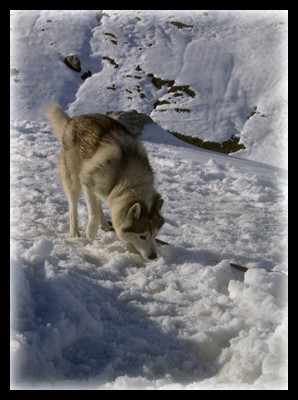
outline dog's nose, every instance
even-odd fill
[[[157,258],[157,254],[156,253],[152,253],[147,257],[151,260],[153,260]]]

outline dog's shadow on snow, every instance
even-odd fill
[[[34,279],[29,266],[27,280],[30,287],[31,301],[34,306],[30,320],[24,322],[21,330],[29,337],[34,337],[34,344],[25,348],[22,359],[28,361],[19,365],[19,376],[21,380],[29,382],[46,382],[49,378],[53,385],[53,375],[57,384],[61,381],[79,382],[86,379],[96,385],[114,381],[119,376],[142,377],[153,381],[170,376],[170,381],[186,384],[206,378],[216,372],[216,359],[219,354],[214,353],[212,359],[202,360],[203,352],[198,343],[178,336],[179,329],[183,329],[183,322],[179,321],[168,324],[166,318],[162,318],[161,326],[154,319],[157,303],[153,295],[136,288],[131,291],[121,285],[121,278],[115,270],[108,274],[108,267],[99,265],[95,266],[86,261],[86,267],[79,263],[66,269],[61,267],[61,261],[48,259],[44,264],[32,265],[32,271],[43,270],[38,279]],[[172,317],[175,312],[174,305],[165,299],[165,304],[161,304],[163,310],[162,315],[167,314]],[[204,372],[204,365],[208,361],[208,373]],[[144,303],[146,307],[147,312],[143,309]],[[51,273],[56,268],[56,274]],[[123,273],[122,279],[128,271]]]
[[[167,300],[156,299],[153,293],[144,292],[138,287],[134,287],[131,291],[121,285],[121,279],[114,268],[108,277],[106,268],[103,273],[105,284],[100,283],[100,268],[96,257],[90,257],[85,253],[85,260],[97,267],[99,279],[90,280],[90,271],[73,268],[72,274],[76,275],[84,288],[81,295],[83,299],[88,297],[92,300],[86,305],[88,309],[93,303],[99,311],[98,315],[102,328],[102,334],[97,336],[88,336],[83,337],[63,350],[63,359],[68,362],[71,367],[68,378],[75,379],[88,379],[96,385],[114,381],[118,377],[143,378],[153,381],[160,379],[165,379],[175,383],[186,384],[203,380],[215,375],[219,369],[218,358],[223,348],[228,346],[228,342],[223,343],[221,347],[217,341],[210,338],[207,344],[195,340],[179,337],[179,331],[184,330],[183,319],[178,318],[175,323],[175,307],[171,299]],[[160,246],[160,255],[168,265],[185,262],[187,258],[191,262],[199,261],[203,267],[218,264],[212,258],[199,251],[171,246]],[[143,266],[139,256],[119,253],[119,259],[127,263],[130,257],[135,257],[129,267],[112,262],[123,277],[130,273],[130,268]],[[162,308],[160,324],[155,317],[158,304]],[[236,271],[234,279],[243,280],[243,273]],[[112,283],[107,287],[107,279]],[[125,271],[120,272],[123,266]],[[172,318],[167,319],[165,314]]]
[[[104,287],[98,282],[90,279],[90,273],[74,269],[72,274],[76,274],[84,289],[81,294],[82,298],[91,298],[86,306],[91,314],[95,310],[102,326],[102,334],[93,336],[86,335],[62,351],[63,361],[71,365],[67,378],[73,379],[88,378],[96,378],[102,382],[110,382],[121,376],[136,377],[143,377],[149,380],[156,380],[170,375],[174,382],[187,383],[207,377],[202,368],[204,363],[198,355],[201,351],[196,343],[189,340],[178,338],[177,333],[180,327],[176,329],[159,326],[138,304],[151,303],[153,307],[156,302],[153,295],[136,290],[130,292],[122,288],[118,283],[110,288]],[[173,314],[173,308],[169,308],[169,315]]]

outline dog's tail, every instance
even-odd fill
[[[47,119],[49,122],[51,128],[56,136],[59,140],[61,143],[63,133],[70,119],[70,118],[59,105],[55,104],[48,104],[44,109],[44,114]]]

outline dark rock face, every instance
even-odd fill
[[[100,22],[102,18],[103,17],[105,16],[108,17],[110,16],[106,13],[102,11],[98,11],[100,12],[97,12],[96,17],[97,21]]]
[[[116,111],[108,112],[107,115],[123,124],[126,127],[136,136],[140,134],[145,124],[151,123],[155,122],[149,116],[143,113],[139,113],[135,110],[131,110],[133,111]]]
[[[89,70],[85,72],[81,75],[81,77],[83,80],[87,79],[87,78],[92,76],[92,74],[90,70]]]
[[[68,67],[77,72],[81,72],[81,63],[79,59],[74,55],[69,55],[64,58],[64,62]]]

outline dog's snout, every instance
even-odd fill
[[[155,253],[152,253],[147,257],[151,260],[153,260],[157,258],[157,254],[154,252]]]

